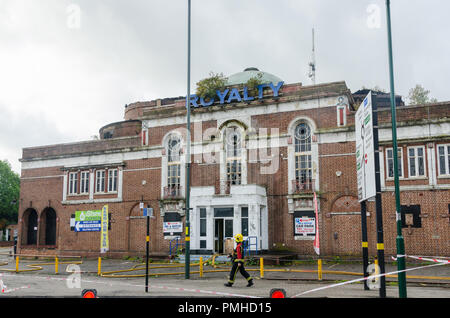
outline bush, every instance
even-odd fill
[[[196,92],[197,96],[204,98],[214,98],[216,95],[216,91],[218,90],[222,90],[224,89],[227,82],[227,78],[221,73],[220,74],[216,74],[212,72],[209,73],[210,77],[201,80],[197,83],[197,87]]]
[[[258,91],[257,87],[263,83],[262,78],[263,74],[260,72],[261,73],[257,73],[257,75],[252,77],[247,81],[246,85],[248,88],[249,93],[252,95],[257,95]]]

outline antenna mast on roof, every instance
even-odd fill
[[[314,86],[316,83],[316,70],[315,51],[315,38],[314,27],[312,30],[312,59],[310,63],[309,64],[309,73],[308,75],[312,82]]]

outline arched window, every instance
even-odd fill
[[[42,213],[40,219],[40,245],[56,245],[56,213],[54,209],[48,206]]]
[[[312,181],[312,163],[311,140],[311,128],[307,123],[301,122],[295,128],[294,134],[295,146],[295,190],[309,190],[313,188]]]
[[[179,136],[174,135],[169,138],[167,149],[167,184],[167,195],[172,197],[180,195],[181,169],[181,141]]]
[[[25,245],[36,245],[37,243],[38,216],[36,210],[29,208],[24,212],[22,217],[23,221],[22,236],[22,244]]]
[[[235,185],[241,184],[242,178],[242,152],[241,133],[239,128],[233,126],[226,128],[225,134],[225,142],[226,160],[227,176],[227,180],[230,184]]]

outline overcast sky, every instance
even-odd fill
[[[8,159],[15,171],[20,172],[21,148],[91,139],[104,124],[123,120],[124,105],[132,102],[185,95],[187,79],[187,0],[0,0],[0,159]],[[364,87],[378,86],[387,90],[389,86],[385,8],[385,0],[192,0],[191,88],[194,92],[196,82],[208,76],[211,71],[231,75],[251,66],[278,76],[288,83],[301,82],[309,85],[308,66],[311,56],[311,31],[314,26],[316,33],[317,83],[345,80],[352,92]],[[431,91],[430,96],[442,101],[450,100],[449,80],[450,74],[450,18],[450,2],[446,0],[391,0],[393,33],[396,93],[406,97],[410,88],[419,83]]]

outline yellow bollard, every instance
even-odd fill
[[[375,259],[374,262],[375,266],[376,264],[375,269],[375,274],[378,275],[379,275],[379,272],[378,259]]]
[[[318,259],[318,280],[321,281],[322,279],[322,260],[320,259]]]
[[[19,269],[18,270],[19,266],[19,256],[16,256],[16,273],[18,273]]]
[[[58,274],[58,264],[59,266],[58,261],[58,257],[55,256],[55,274]]]
[[[263,259],[264,258],[260,257],[260,278],[264,278],[264,268]]]
[[[101,276],[101,257],[98,257],[98,276]]]
[[[199,273],[200,277],[203,277],[203,258],[201,257],[200,256],[199,263],[200,261],[199,266]]]

